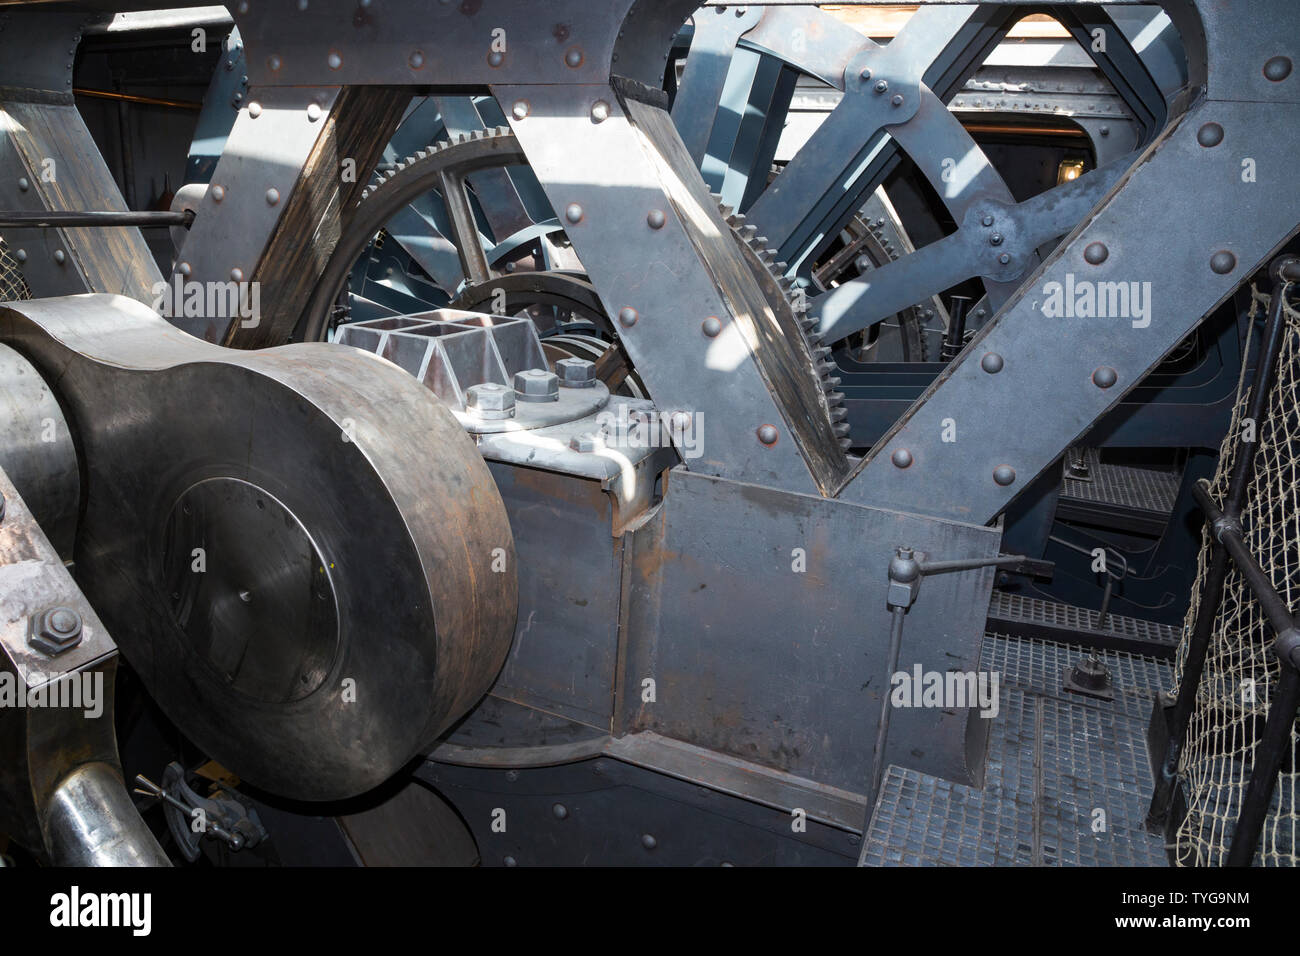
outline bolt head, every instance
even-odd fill
[[[423,68],[425,62],[425,58],[421,51],[417,50],[411,53],[408,59],[408,64],[411,69],[418,70]]]
[[[1084,254],[1084,258],[1086,262],[1092,265],[1099,265],[1108,259],[1109,251],[1106,245],[1101,242],[1092,242],[1085,247]]]
[[[774,445],[777,441],[779,437],[778,429],[772,424],[763,424],[757,430],[757,436],[760,442],[765,445],[770,446]]]
[[[530,369],[515,373],[514,379],[514,390],[517,401],[530,403],[541,402],[558,401],[559,393],[559,379],[557,375],[545,369]]]
[[[577,47],[572,47],[565,53],[565,63],[570,68],[575,69],[581,66],[584,58],[582,50]]]
[[[1000,486],[1009,486],[1016,480],[1016,472],[1011,466],[1003,464],[996,467],[993,472],[994,481]]]
[[[1000,246],[1004,240],[1002,234],[996,232],[990,235],[989,241],[992,246]]]
[[[904,469],[908,468],[913,462],[913,456],[907,449],[899,448],[894,451],[891,456],[891,461],[897,468]]]
[[[905,98],[900,94],[895,94],[891,99],[891,105],[896,108],[902,106]]]
[[[28,638],[29,645],[50,656],[61,654],[81,644],[83,633],[83,622],[78,612],[71,608],[62,606],[57,606],[46,610],[30,619]]]
[[[315,103],[311,103],[307,109],[307,114],[309,121],[314,122],[319,120],[322,115],[321,107]]]
[[[552,810],[554,816],[558,819],[564,820],[563,819],[567,818],[569,812],[565,805],[557,802],[553,805]]]
[[[630,307],[624,307],[619,311],[618,316],[619,324],[628,329],[637,323],[639,316],[637,310],[629,306]]]
[[[569,223],[574,224],[581,222],[584,214],[583,207],[577,203],[571,203],[566,207],[565,214],[565,218]]]
[[[1001,371],[1004,366],[1004,361],[1001,355],[995,352],[988,352],[981,358],[981,368],[986,372],[990,374],[996,374]]]
[[[1232,252],[1225,250],[1221,250],[1213,254],[1210,262],[1211,270],[1217,274],[1225,275],[1231,272],[1235,269],[1237,262],[1236,257]]]
[[[657,839],[651,834],[642,834],[641,842],[643,846],[646,850],[654,850],[657,846]]]
[[[524,120],[529,114],[530,108],[527,101],[521,100],[514,103],[512,109],[512,115],[517,120]]]
[[[591,106],[590,115],[593,122],[598,123],[604,122],[610,115],[610,107],[609,103],[603,100],[598,100]]]
[[[1116,384],[1117,380],[1117,373],[1114,368],[1107,366],[1102,366],[1095,370],[1092,376],[1093,383],[1098,387],[1106,390]]]
[[[1213,122],[1203,124],[1198,130],[1197,135],[1197,141],[1202,147],[1211,148],[1220,144],[1224,137],[1224,132],[1223,128],[1220,124]]]
[[[516,395],[514,389],[504,385],[489,382],[470,386],[466,392],[466,409],[484,420],[500,420],[513,417],[515,413]]]
[[[1263,74],[1270,82],[1280,82],[1288,77],[1292,71],[1292,62],[1287,56],[1275,56],[1266,61],[1263,68]]]
[[[875,84],[874,89],[876,93],[881,94],[885,93],[888,90],[889,86],[887,81],[882,79]]]
[[[594,387],[596,380],[594,363],[583,359],[570,357],[558,360],[555,364],[555,371],[562,387],[575,388],[583,388]]]
[[[720,334],[723,326],[721,320],[716,316],[709,316],[702,322],[702,329],[703,333],[706,337],[713,338]]]
[[[663,210],[657,209],[652,209],[647,216],[647,224],[653,229],[657,230],[662,228],[666,223],[666,216]]]

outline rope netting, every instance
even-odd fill
[[[1188,811],[1176,834],[1175,859],[1181,866],[1218,866],[1224,863],[1250,777],[1255,743],[1262,732],[1280,665],[1270,649],[1275,635],[1242,574],[1230,563],[1189,725],[1179,771]],[[1250,389],[1243,371],[1230,428],[1222,443],[1216,472],[1211,483],[1211,497],[1223,508],[1235,457],[1242,452],[1256,455],[1241,517],[1244,541],[1287,605],[1294,609],[1300,597],[1300,312],[1284,301],[1284,335],[1274,385],[1263,422],[1250,422],[1246,417]],[[1296,866],[1300,808],[1297,802],[1299,738],[1294,722],[1272,802],[1261,836],[1255,864],[1267,866]],[[1210,535],[1204,529],[1196,579],[1174,673],[1180,684],[1188,644],[1200,602],[1210,558]],[[1252,318],[1266,310],[1269,298],[1253,291]]]
[[[22,272],[18,261],[4,240],[0,237],[0,302],[23,300],[31,298],[31,294]]]

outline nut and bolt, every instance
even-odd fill
[[[544,369],[530,369],[517,372],[514,377],[514,390],[516,399],[521,402],[534,403],[558,401],[559,395],[559,378],[556,374]]]
[[[593,362],[577,358],[565,358],[558,360],[555,364],[555,371],[559,380],[559,385],[569,388],[588,388],[596,385],[595,367]]]
[[[56,606],[30,618],[28,640],[29,645],[50,656],[61,654],[79,645],[82,639],[83,625],[81,616],[74,609],[64,606]]]
[[[499,383],[481,383],[469,387],[466,393],[466,409],[484,420],[501,420],[511,418],[515,416],[516,394],[513,389]]]

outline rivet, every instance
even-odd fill
[[[1004,368],[1004,361],[1001,355],[995,352],[988,352],[981,358],[981,366],[984,371],[990,374],[997,374]]]
[[[907,469],[913,462],[913,456],[907,449],[899,448],[894,451],[891,456],[891,462],[897,467],[901,469]]]
[[[642,835],[641,840],[643,847],[647,850],[654,850],[657,846],[657,839],[652,835],[647,833]]]
[[[1084,258],[1087,263],[1094,265],[1099,265],[1108,259],[1109,251],[1107,247],[1104,243],[1098,241],[1088,244],[1084,251]]]
[[[775,426],[770,424],[763,424],[757,430],[757,436],[761,443],[768,446],[774,445],[777,441],[780,434]]]
[[[991,214],[986,214],[982,219],[982,225],[985,227],[991,227],[994,223],[994,218]]]
[[[571,203],[566,207],[565,218],[569,223],[574,224],[581,222],[584,214],[583,207],[577,203]]]
[[[340,54],[335,51],[330,51],[327,56],[327,63],[330,69],[335,70],[339,69],[342,64],[342,59]]]
[[[582,50],[578,47],[572,47],[565,53],[565,62],[568,67],[576,69],[582,65],[584,59]]]
[[[220,202],[224,199],[225,193],[224,187],[220,185],[215,185],[211,188],[211,192],[214,202]]]
[[[66,253],[60,248],[53,253],[53,258],[55,262],[61,265],[66,261]]]
[[[591,119],[596,123],[600,123],[609,118],[610,112],[610,107],[609,103],[603,100],[597,100],[592,106],[590,112]]]
[[[241,14],[247,14],[249,10],[249,3],[245,0],[241,0],[237,8],[237,12]]]
[[[19,262],[25,262],[27,258],[27,252],[23,249],[17,249],[15,255]]]
[[[181,261],[177,267],[177,272],[182,275],[187,276],[191,274],[192,270],[191,265],[186,261]]]
[[[624,328],[629,328],[636,324],[639,317],[637,310],[631,307],[624,307],[619,311],[618,318],[620,323]]]
[[[271,71],[278,71],[281,69],[282,63],[281,57],[277,55],[273,55],[268,58],[268,66]]]
[[[411,69],[418,70],[424,66],[425,60],[423,53],[419,50],[415,50],[410,55],[408,59],[408,64]]]
[[[30,185],[28,179],[24,177],[20,177],[18,180],[18,186],[21,191],[27,191]]]
[[[702,330],[704,335],[711,338],[716,337],[722,331],[722,321],[716,316],[709,316],[702,322]]]
[[[859,73],[859,80],[865,83],[871,79],[872,73],[869,68],[862,68]]]
[[[1279,82],[1287,78],[1292,70],[1292,62],[1287,56],[1275,56],[1266,61],[1263,70],[1264,77],[1273,82]]]
[[[1107,389],[1113,386],[1117,381],[1117,372],[1113,367],[1103,366],[1096,369],[1092,375],[1092,381],[1098,388]]]
[[[504,61],[504,54],[498,51],[492,51],[487,58],[489,65],[494,68],[500,67]]]
[[[1223,275],[1231,272],[1235,269],[1237,261],[1235,256],[1232,252],[1225,250],[1220,250],[1211,257],[1210,265],[1212,270],[1217,274]]]
[[[661,209],[652,209],[647,216],[647,222],[650,228],[657,230],[662,228],[666,223],[666,215]]]
[[[891,105],[896,108],[901,106],[905,100],[901,94],[895,94],[891,100]]]
[[[297,0],[297,7],[299,11],[306,11],[309,5],[309,0]]]
[[[254,119],[258,118],[262,113],[262,107],[259,102],[253,101],[248,104],[248,112],[250,117]]]
[[[1198,143],[1203,147],[1210,148],[1219,145],[1222,141],[1224,137],[1224,131],[1222,126],[1215,122],[1209,122],[1204,124],[1198,129],[1197,136]]]
[[[237,267],[231,269],[230,275],[231,279],[237,282],[242,281],[244,276],[242,269]]]
[[[567,807],[561,803],[555,803],[552,808],[553,815],[560,820],[566,819],[569,814]]]
[[[320,106],[315,103],[311,103],[307,109],[307,114],[309,121],[314,122],[320,119],[322,112]]]
[[[1016,472],[1011,466],[1003,464],[996,467],[993,472],[994,482],[1001,486],[1008,486],[1014,482],[1016,477]]]
[[[269,188],[266,192],[266,200],[268,204],[274,206],[280,201],[280,192],[275,188]]]
[[[998,260],[1000,264],[1005,265],[1009,264],[1011,260],[1011,256],[1007,253],[1003,253],[998,256]]]
[[[529,105],[527,101],[521,100],[514,103],[512,109],[512,115],[517,120],[524,120],[529,114]]]
[[[503,863],[505,867],[511,868],[515,867],[517,863],[516,859],[512,856],[505,856],[503,859]]]
[[[1001,245],[1005,238],[999,233],[995,232],[990,236],[989,241],[991,245],[996,246]]]

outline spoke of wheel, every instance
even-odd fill
[[[971,215],[958,231],[811,300],[810,311],[821,316],[820,331],[826,343],[834,342],[868,327],[917,302],[976,276],[985,277],[988,288],[1017,287],[1020,276],[1038,260],[1032,250],[1072,230],[1101,200],[1132,162],[1130,155],[1047,191],[1008,209],[1022,258],[1008,267],[1015,275],[1004,282],[989,281],[988,274],[998,272],[998,248],[989,243],[990,231],[970,222]],[[989,304],[995,311],[1006,298],[995,300],[990,291]]]
[[[465,186],[464,177],[450,171],[445,170],[439,174],[440,188],[447,210],[455,243],[466,280],[472,285],[487,281],[491,277],[488,263]]]

